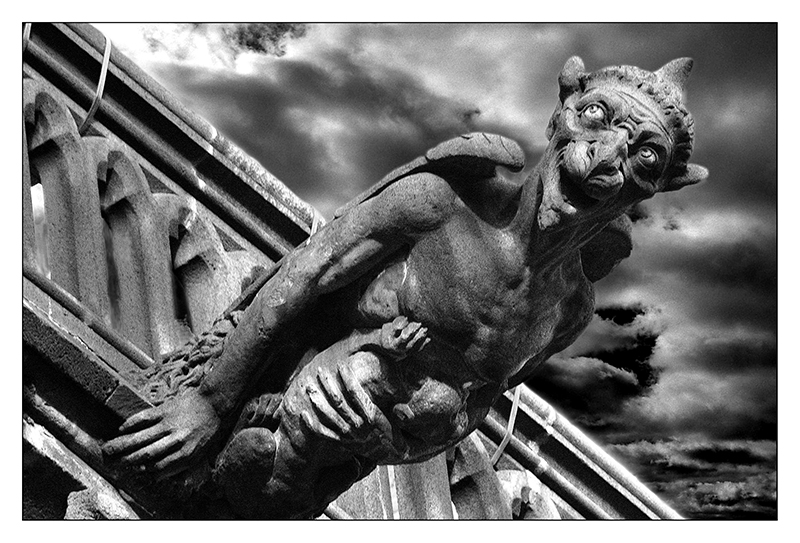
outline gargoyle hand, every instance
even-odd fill
[[[169,400],[163,404],[140,412],[132,416],[119,428],[120,436],[105,443],[102,448],[103,452],[121,466],[140,471],[152,471],[159,480],[171,477],[191,467],[215,436],[220,428],[220,418],[209,401],[195,389],[188,389],[184,393]]]
[[[373,401],[347,363],[343,362],[336,365],[335,369],[324,366],[318,367],[313,375],[308,375],[299,389],[305,390],[314,412],[300,411],[300,417],[304,425],[312,431],[356,450],[360,453],[376,460],[388,457],[404,458],[408,450],[408,446],[400,434],[392,428],[390,421]]]

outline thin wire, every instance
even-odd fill
[[[30,41],[30,38],[32,23],[26,23],[24,27],[23,36],[23,53],[27,52],[28,45]]]
[[[105,40],[105,47],[101,69],[100,77],[94,99],[85,119],[78,129],[79,134],[82,136],[91,123],[96,112],[99,107],[102,100],[108,69],[110,59],[110,55],[112,47],[111,41],[108,37],[104,36]]]
[[[493,467],[497,463],[510,440],[512,436],[514,428],[520,397],[522,384],[515,386],[514,392],[514,396],[508,423],[505,434],[502,439],[500,444],[492,457],[490,462]]]

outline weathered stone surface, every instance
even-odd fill
[[[393,493],[390,481],[390,470],[388,466],[378,466],[374,471],[364,478],[354,483],[349,489],[339,496],[333,503],[354,518],[363,519],[395,519],[395,506],[397,499],[392,499]]]
[[[437,146],[424,161],[413,161],[288,255],[225,340],[223,349],[199,375],[200,384],[131,419],[122,430],[125,435],[106,444],[107,454],[134,462],[143,446],[161,470],[178,470],[216,449],[233,431],[263,436],[264,440],[231,439],[217,462],[218,483],[238,515],[262,518],[318,516],[328,503],[379,464],[403,464],[428,460],[460,441],[482,423],[490,406],[508,386],[524,380],[538,364],[573,341],[590,321],[593,304],[591,283],[610,269],[602,254],[582,253],[594,236],[633,205],[659,192],[675,190],[702,180],[708,172],[688,162],[692,144],[692,122],[681,101],[683,80],[673,74],[688,71],[689,60],[678,60],[656,73],[625,66],[586,72],[579,58],[568,60],[559,78],[559,102],[548,129],[549,144],[542,160],[521,187],[497,174],[496,167],[521,168],[519,153],[499,136],[475,134]],[[263,481],[240,496],[244,482],[254,478],[230,459],[247,458],[259,446]],[[246,399],[271,406],[271,397],[283,393],[279,407],[263,417],[239,408]],[[152,444],[153,431],[166,436]],[[174,438],[181,441],[177,452],[171,445]]]
[[[447,480],[447,470],[443,454],[420,464],[390,466],[380,466],[367,476],[353,484],[349,489],[339,496],[333,504],[349,517],[363,519],[452,519],[453,515],[449,484]]]
[[[440,454],[422,463],[397,466],[393,468],[398,499],[399,519],[453,519],[453,512],[444,454]]]
[[[149,408],[152,405],[146,401],[126,384],[122,383],[121,385],[117,386],[108,398],[105,403],[112,412],[124,418],[128,418],[145,409]]]
[[[30,498],[24,502],[30,505],[23,509],[23,518],[38,519],[64,518],[73,519],[135,519],[139,517],[110,484],[42,427],[23,416],[23,447],[24,451],[23,476],[25,480],[23,486]]]
[[[109,304],[106,282],[107,274],[102,223],[96,181],[89,167],[86,150],[70,112],[39,83],[26,78],[23,82],[25,120],[27,128],[29,167],[43,186],[49,242],[47,248],[52,279],[101,316],[108,314]]]
[[[31,282],[24,278],[23,283],[25,291],[25,299],[30,301],[31,306],[36,308],[40,312],[47,315],[48,319],[57,327],[62,330],[67,330],[81,341],[89,350],[97,355],[103,362],[115,372],[135,382],[140,377],[139,366],[121,353],[96,333],[92,331],[90,327],[77,316],[61,306]]]
[[[55,368],[77,383],[93,397],[102,403],[106,400],[118,385],[118,380],[108,371],[103,369],[103,364],[94,354],[83,348],[77,339],[60,330],[44,315],[37,309],[23,302],[22,326],[23,330],[23,341],[27,344],[32,346],[52,363]]]
[[[138,517],[122,498],[92,489],[84,489],[70,493],[67,499],[67,507],[64,518],[71,520],[110,520],[137,519]]]
[[[497,473],[498,478],[509,501],[513,517],[517,519],[529,520],[544,519],[560,519],[561,517],[552,499],[552,492],[529,472],[520,470],[502,470]]]
[[[109,290],[113,291],[111,318],[114,328],[155,359],[180,347],[190,338],[191,333],[186,324],[177,319],[172,282],[172,263],[166,217],[161,214],[142,170],[124,146],[107,138],[85,137],[83,141],[87,151],[91,170],[96,172],[101,195],[100,208],[107,230],[107,258],[109,270]]]
[[[511,501],[502,486],[497,474],[490,462],[488,453],[478,437],[473,433],[456,446],[454,453],[453,464],[450,470],[450,478],[452,498],[459,519],[512,519]]]

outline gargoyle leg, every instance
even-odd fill
[[[379,329],[357,332],[318,354],[300,371],[287,388],[279,407],[274,405],[274,398],[263,396],[245,408],[236,433],[218,459],[215,477],[236,513],[244,517],[267,518],[307,517],[315,515],[355,481],[366,476],[380,460],[404,458],[408,447],[377,403],[389,410],[403,394],[391,386],[393,367],[409,353],[422,348],[427,342],[425,328],[401,316]]]

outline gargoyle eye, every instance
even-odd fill
[[[637,156],[640,163],[647,168],[652,168],[657,164],[658,160],[658,156],[655,150],[649,147],[645,147],[640,148],[637,152]]]
[[[589,120],[596,122],[603,122],[606,117],[606,111],[601,104],[596,103],[592,103],[583,110],[582,115]]]

